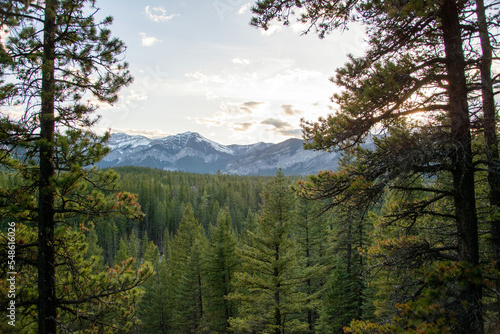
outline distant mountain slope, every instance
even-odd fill
[[[303,141],[299,139],[290,139],[277,144],[263,143],[258,143],[250,145],[222,145],[208,139],[193,131],[158,139],[151,139],[141,136],[133,136],[122,133],[112,134],[109,143],[111,151],[99,164],[100,167],[137,166],[156,168],[164,170],[176,170],[197,173],[208,173],[213,174],[220,170],[224,173],[244,175],[274,175],[279,167],[288,175],[302,175],[315,173],[321,170],[336,169],[338,162],[338,154],[325,152],[308,151],[303,149]]]

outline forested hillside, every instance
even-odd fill
[[[98,256],[100,262],[108,265],[119,264],[131,257],[139,263],[150,262],[156,271],[140,290],[145,294],[135,309],[140,324],[137,329],[139,333],[178,333],[268,332],[277,328],[284,333],[307,332],[329,333],[339,332],[354,319],[372,319],[374,315],[374,288],[368,286],[368,277],[364,275],[365,266],[357,248],[370,245],[371,220],[357,214],[340,210],[323,212],[329,202],[299,199],[291,189],[297,178],[286,178],[280,171],[274,178],[221,175],[203,175],[138,168],[122,168],[117,170],[124,190],[138,193],[138,201],[146,215],[141,221],[113,219],[101,221],[86,233],[89,244],[89,255]]]
[[[123,168],[114,170],[120,175],[120,186],[125,190],[132,193],[138,194],[138,202],[145,215],[144,219],[134,222],[119,217],[96,226],[100,242],[105,251],[105,259],[112,264],[121,237],[128,237],[133,230],[137,238],[146,235],[163,251],[165,233],[170,234],[176,233],[187,205],[191,205],[194,215],[206,232],[210,225],[214,225],[221,209],[227,207],[236,233],[240,233],[246,229],[245,221],[259,210],[260,196],[266,181],[266,177],[254,177],[222,175],[207,175],[177,172],[167,172],[155,169],[141,168]]]
[[[249,334],[334,333],[499,333],[500,327],[500,158],[496,96],[499,92],[497,45],[500,12],[496,1],[421,0],[354,1],[260,0],[253,6],[252,26],[277,31],[276,24],[296,25],[323,38],[333,31],[361,25],[366,33],[361,56],[350,56],[332,79],[338,89],[331,99],[336,109],[315,121],[301,120],[305,149],[334,152],[342,156],[337,169],[322,166],[319,172],[302,179],[286,177],[280,168],[273,177],[204,175],[139,168],[99,169],[98,165],[109,152],[110,132],[99,135],[93,131],[100,119],[93,113],[101,106],[116,103],[120,89],[133,83],[123,42],[110,34],[111,17],[99,18],[96,1],[88,0],[0,1],[0,244],[0,333],[245,333]],[[290,123],[270,117],[262,121],[240,122],[235,131],[266,125],[283,134],[297,134]],[[248,101],[239,106],[227,104],[229,113],[253,114],[251,108],[268,103]],[[284,115],[301,113],[290,105],[280,105]],[[181,136],[197,146],[193,133]],[[264,156],[275,162],[274,150]],[[226,124],[223,117],[209,124]]]

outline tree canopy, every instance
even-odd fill
[[[89,168],[109,151],[105,146],[108,135],[101,137],[91,132],[91,127],[99,119],[92,114],[103,103],[116,102],[118,90],[133,81],[122,58],[125,48],[123,42],[112,37],[108,26],[113,22],[110,17],[96,23],[95,16],[98,10],[93,0],[47,1],[5,1],[0,4],[0,22],[9,35],[0,47],[2,83],[0,90],[0,105],[5,109],[0,118],[0,161],[4,167],[18,175],[19,180],[14,187],[0,190],[2,217],[37,228],[37,263],[38,297],[30,303],[37,305],[39,333],[55,333],[58,326],[58,310],[69,310],[71,305],[88,302],[86,298],[74,298],[58,295],[56,275],[58,248],[63,247],[65,240],[58,237],[56,231],[59,227],[94,221],[106,214],[122,213],[131,218],[142,216],[134,195],[116,192],[116,173]],[[16,107],[25,110],[20,117],[10,116],[9,111]],[[140,282],[145,278],[140,275],[135,278]]]

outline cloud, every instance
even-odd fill
[[[249,64],[251,62],[247,59],[241,59],[243,58],[235,57],[237,58],[233,58],[232,61],[235,64],[242,65],[244,66]]]
[[[269,130],[275,134],[276,134],[289,137],[300,137],[302,133],[301,129],[293,128],[293,126],[287,122],[274,118],[268,118],[261,122],[261,124],[274,126],[272,127],[275,127]]]
[[[126,128],[128,129],[111,128],[111,132],[114,133],[125,133],[129,135],[139,135],[144,136],[150,138],[161,138],[166,137],[172,135],[171,133],[163,132],[165,131],[155,129],[153,130],[146,130],[134,129]]]
[[[129,105],[140,101],[145,101],[148,99],[148,95],[146,90],[142,89],[135,90],[131,89],[126,93],[121,96],[120,95],[120,99],[125,105]]]
[[[229,114],[241,114],[243,113],[248,114],[252,114],[255,108],[256,108],[260,105],[264,103],[263,102],[259,102],[249,101],[248,102],[238,103],[226,103],[222,104],[220,108],[222,112]]]
[[[211,117],[206,118],[200,117],[195,119],[198,124],[205,124],[210,127],[213,126],[220,127],[225,126],[223,127],[227,127],[228,124],[227,117],[224,113],[219,111],[211,116]]]
[[[206,75],[198,71],[194,71],[196,72],[190,72],[185,74],[185,77],[196,79],[200,84],[213,83],[222,84],[226,82],[227,80],[223,78],[219,75]]]
[[[206,93],[206,99],[209,100],[214,100],[219,98],[220,97],[216,94],[210,91]]]
[[[177,16],[179,16],[179,14],[173,14],[167,15],[167,13],[166,9],[162,6],[156,7],[146,6],[145,8],[145,12],[148,18],[153,21],[156,22],[166,22]]]
[[[242,106],[249,108],[255,108],[259,106],[260,105],[264,104],[264,102],[247,101],[247,102],[242,103]]]
[[[248,131],[255,123],[256,122],[249,121],[247,122],[235,122],[232,127],[235,131],[239,131],[241,132]]]
[[[145,33],[141,33],[138,35],[141,35],[141,42],[142,46],[150,47],[162,42],[162,41],[152,36],[147,36],[147,34]]]
[[[196,118],[196,122],[200,124],[205,124],[209,126],[223,127],[232,128],[237,131],[245,131],[257,123],[254,119],[259,106],[265,103],[262,102],[249,101],[240,103],[224,102],[220,106],[219,111],[208,117],[204,117]]]
[[[243,103],[239,106],[239,109],[248,113],[251,114],[255,108],[259,107],[258,106],[263,104],[263,102],[248,101]]]
[[[262,36],[269,36],[282,30],[284,28],[280,25],[276,24],[272,25],[270,25],[267,30],[261,29],[260,31]]]
[[[290,127],[292,126],[287,122],[282,121],[278,119],[272,118],[268,118],[261,122],[261,124],[270,125],[271,125],[278,129]]]
[[[252,3],[248,3],[244,4],[238,11],[239,16],[240,15],[244,14],[249,11],[252,5],[250,4]]]
[[[302,113],[301,111],[293,108],[293,105],[285,104],[283,105],[281,105],[281,109],[282,109],[285,115],[292,116],[297,115]]]
[[[302,135],[302,130],[300,129],[280,129],[282,130],[277,130],[276,132],[284,136],[293,137],[301,137]]]
[[[309,80],[320,80],[324,78],[324,74],[316,70],[312,70],[297,68],[289,68],[274,76],[270,78],[266,79],[265,83],[271,85],[281,85],[292,82],[295,83],[302,82],[306,82]]]

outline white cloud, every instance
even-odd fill
[[[250,61],[248,59],[244,59],[237,57],[232,59],[232,63],[245,66],[246,65],[250,64]]]
[[[210,91],[209,90],[206,94],[206,99],[209,100],[215,100],[219,98],[220,97],[216,94]]]
[[[282,26],[277,24],[272,24],[274,25],[270,25],[267,30],[262,29],[260,30],[261,34],[261,35],[265,36],[269,36],[282,30],[283,28]]]
[[[281,107],[282,104],[313,103],[323,99],[328,100],[332,93],[332,86],[329,80],[330,74],[313,69],[295,68],[293,62],[285,58],[273,59],[266,58],[262,60],[263,66],[259,61],[251,62],[253,71],[246,70],[250,67],[242,65],[230,71],[212,71],[198,70],[186,73],[184,77],[192,79],[185,83],[172,85],[168,87],[184,95],[202,94],[208,100],[220,99],[230,101],[248,100],[259,101],[277,101]],[[244,60],[235,58],[232,62],[236,64],[245,64]]]
[[[239,9],[238,14],[242,15],[243,14],[244,14],[249,11],[251,7],[251,3],[247,3],[245,4]]]
[[[124,129],[116,128],[111,128],[111,132],[114,133],[125,133],[131,135],[141,135],[150,138],[161,138],[166,137],[172,135],[171,133],[165,132],[157,129],[151,130],[131,129],[129,128]]]
[[[167,15],[167,12],[165,8],[161,6],[160,7],[156,7],[146,6],[145,8],[145,12],[149,19],[150,19],[155,22],[166,22],[177,16],[179,16],[179,14],[173,14]]]
[[[223,84],[228,80],[223,78],[219,75],[206,75],[198,71],[194,71],[196,72],[190,72],[185,74],[185,76],[189,78],[196,79],[200,84],[213,83]]]
[[[142,46],[150,47],[162,42],[162,41],[155,37],[151,36],[147,36],[147,34],[145,33],[141,33],[138,35],[141,35],[141,42]]]
[[[287,69],[279,73],[272,77],[268,78],[264,81],[267,87],[277,89],[285,86],[296,85],[302,85],[307,86],[307,82],[320,82],[325,76],[324,74],[318,71],[314,70],[308,70],[297,68],[292,69]]]
[[[148,96],[145,90],[141,90],[137,91],[131,89],[129,92],[129,93],[125,98],[125,103],[128,104],[133,103],[137,101],[144,101],[148,99]]]

